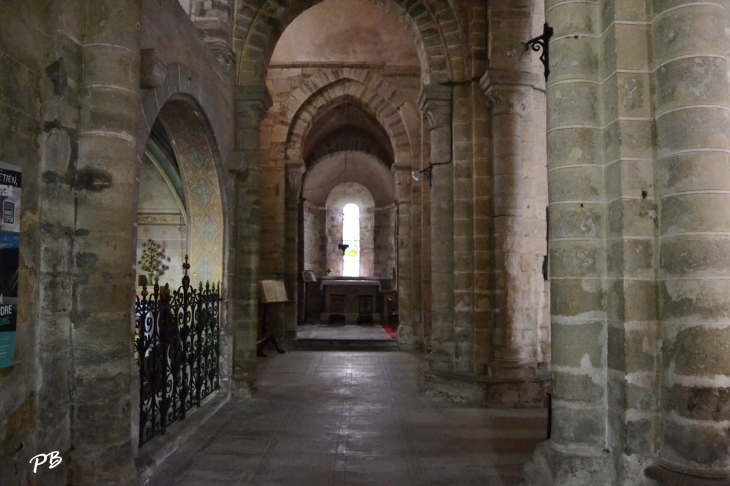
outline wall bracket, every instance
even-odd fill
[[[546,23],[544,25],[543,34],[528,41],[522,44],[526,45],[526,49],[531,49],[536,52],[543,51],[539,58],[545,68],[544,74],[546,82],[550,73],[549,64],[549,41],[553,34],[553,28]]]

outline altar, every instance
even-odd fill
[[[357,322],[359,317],[368,311],[367,305],[374,321],[382,321],[382,314],[376,311],[376,304],[381,287],[380,280],[370,278],[346,277],[325,277],[321,279],[320,288],[325,300],[324,305],[324,312],[321,313],[320,318],[325,321],[330,321],[330,315],[341,316],[344,322]],[[371,296],[370,300],[366,296]]]

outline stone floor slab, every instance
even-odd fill
[[[401,352],[329,352],[295,351],[259,359],[258,392],[254,399],[229,402],[158,469],[147,484],[153,486],[242,485],[410,485],[423,486],[484,484],[492,486],[515,486],[519,484],[521,467],[545,435],[546,415],[545,410],[492,410],[455,404],[419,393],[418,377],[422,356]]]

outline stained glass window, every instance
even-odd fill
[[[360,275],[360,211],[357,205],[351,203],[344,206],[343,211],[343,243],[348,246],[343,257],[343,275],[356,277]]]

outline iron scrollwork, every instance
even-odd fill
[[[527,49],[531,49],[536,52],[543,51],[539,58],[545,68],[544,74],[546,82],[550,73],[549,64],[549,41],[553,34],[553,28],[546,23],[544,25],[543,34],[524,43]]]
[[[136,334],[135,339],[135,349],[140,375],[140,393],[139,446],[143,445],[157,435],[164,435],[167,427],[173,422],[184,419],[186,412],[195,406],[200,407],[202,400],[220,388],[219,364],[220,358],[220,284],[201,283],[197,289],[190,286],[188,257],[186,255],[182,286],[172,293],[168,283],[163,288],[156,282],[150,295],[145,284],[140,296],[135,297]]]
[[[420,174],[424,174],[429,182],[429,187],[432,187],[432,172],[434,167],[440,165],[445,165],[450,162],[442,162],[440,163],[435,163],[431,164],[426,168],[422,170],[418,171],[412,171],[412,176],[414,181],[418,182],[420,178]]]

